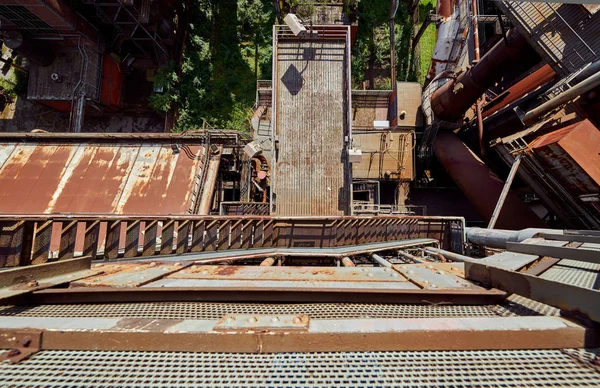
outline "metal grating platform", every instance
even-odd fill
[[[509,316],[514,314],[504,306],[496,305],[471,305],[467,306],[453,305],[420,305],[398,304],[347,304],[335,303],[283,304],[232,303],[162,302],[160,303],[137,303],[37,305],[0,306],[0,316],[39,317],[87,317],[110,318],[114,317],[125,318],[174,319],[219,319],[228,314],[286,315],[307,314],[313,319],[393,318],[485,317]]]
[[[258,354],[243,354],[152,352],[45,351],[41,352],[17,365],[0,364],[0,381],[10,387],[78,387],[83,386],[106,387],[124,386],[132,387],[200,386],[223,387],[333,387],[381,387],[385,386],[404,387],[414,386],[427,387],[522,387],[527,386],[596,387],[600,385],[600,375],[591,364],[598,353],[577,351],[542,350],[534,351],[375,352]]]

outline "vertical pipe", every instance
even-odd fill
[[[471,0],[472,23],[473,33],[474,59],[477,63],[480,59],[480,49],[479,45],[478,24],[478,17],[477,0]],[[479,98],[476,103],[476,114],[478,130],[478,137],[479,141],[480,153],[483,157],[485,154],[485,150],[483,130],[482,107],[482,100],[483,99]]]

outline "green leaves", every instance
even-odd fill
[[[192,0],[188,38],[183,60],[179,72],[175,66],[158,70],[155,81],[155,88],[162,88],[163,92],[154,94],[151,98],[151,107],[160,112],[166,112],[170,109],[177,109],[179,117],[174,131],[201,128],[206,121],[212,127],[247,131],[251,129],[250,121],[255,98],[256,78],[271,78],[271,33],[274,17],[271,0]]]

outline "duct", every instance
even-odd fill
[[[537,237],[541,234],[547,233],[552,234],[563,234],[563,230],[534,228],[529,228],[521,230],[508,230],[490,229],[474,227],[466,228],[466,234],[467,242],[480,246],[484,246],[489,248],[506,249],[508,242],[521,242],[530,238]]]
[[[437,34],[437,38],[432,57],[430,69],[428,76],[430,80],[435,78],[438,75],[447,70],[451,57],[457,36],[459,32],[460,22],[459,18],[460,14],[459,9],[456,5],[455,0],[442,0],[438,2],[437,13],[441,20],[438,25]]]
[[[503,40],[497,43],[477,64],[460,75],[457,79],[445,84],[433,93],[431,100],[431,106],[437,118],[446,121],[455,121],[461,118],[466,110],[496,81],[502,77],[507,68],[522,72],[533,66],[538,59],[536,55],[531,55],[532,50],[528,43],[518,31],[514,29],[507,34],[507,40]]]
[[[489,221],[505,183],[494,173],[455,135],[450,133],[440,133],[437,137],[433,147],[435,155],[444,168],[481,215]],[[519,229],[526,227],[543,226],[543,223],[530,208],[526,206],[514,192],[509,191],[497,223],[499,228]]]
[[[600,86],[600,72],[596,72],[596,73],[585,79],[566,91],[539,106],[525,113],[523,113],[517,109],[515,109],[520,118],[524,124],[529,125],[535,122],[538,118],[547,113],[585,93],[599,86]]]

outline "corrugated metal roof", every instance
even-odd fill
[[[310,41],[282,40],[277,44],[276,101],[276,129],[279,142],[279,148],[273,185],[277,215],[343,215],[349,210],[349,184],[345,181],[344,130],[345,110],[347,106],[345,102],[345,82],[347,62],[345,41],[319,40]]]
[[[190,152],[174,153],[169,144],[158,144],[147,141],[142,142],[102,143],[74,143],[64,142],[54,143],[32,142],[24,144],[16,142],[0,142],[0,187],[11,189],[0,190],[0,213],[10,213],[85,212],[123,214],[185,214],[192,206],[194,184],[206,157],[205,146],[196,144],[188,144]]]

